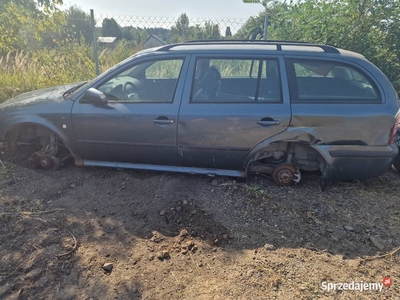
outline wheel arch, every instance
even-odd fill
[[[243,166],[247,173],[248,168],[251,163],[271,156],[271,151],[275,151],[281,148],[285,149],[289,149],[291,145],[300,145],[308,149],[314,153],[318,154],[321,161],[319,168],[322,174],[326,173],[329,168],[330,157],[329,157],[327,152],[318,147],[318,145],[314,145],[309,143],[309,139],[273,139],[274,138],[263,141],[251,150],[246,159]],[[281,145],[285,145],[284,147]]]
[[[5,130],[5,137],[4,139],[6,146],[11,134],[15,131],[21,128],[29,126],[34,126],[43,130],[45,130],[54,134],[58,137],[68,150],[74,159],[76,165],[79,165],[82,160],[79,156],[75,154],[71,147],[72,142],[70,138],[68,138],[67,134],[58,128],[52,123],[44,119],[38,118],[41,120],[31,120],[27,119],[22,121],[9,123],[9,124]]]

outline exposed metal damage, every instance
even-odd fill
[[[301,171],[320,171],[323,175],[325,172],[325,162],[321,155],[314,149],[310,146],[305,144],[292,142],[281,142],[272,144],[268,147],[260,152],[256,155],[253,162],[249,165],[248,172],[255,174],[269,174],[277,185],[286,186],[291,185],[294,183],[299,183],[301,179]]]
[[[5,147],[9,149],[16,150],[16,153],[22,161],[26,160],[30,167],[37,169],[37,168],[44,169],[57,169],[64,164],[64,162],[72,157],[72,156],[69,150],[59,138],[56,134],[43,127],[32,125],[23,125],[15,128],[6,135]]]

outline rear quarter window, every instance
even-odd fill
[[[292,101],[297,102],[307,102],[330,103],[334,102],[347,103],[378,103],[382,102],[379,91],[373,81],[361,70],[351,65],[332,61],[293,59],[288,59],[287,62],[290,86],[291,88]]]

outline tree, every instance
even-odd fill
[[[90,43],[93,39],[93,35],[91,21],[91,16],[83,11],[83,10],[76,6],[72,6],[65,12],[66,24],[62,30],[62,35],[63,39],[68,39],[76,41],[80,43],[82,39],[86,43]]]
[[[261,14],[257,17],[251,17],[248,19],[243,27],[239,29],[235,37],[239,39],[248,39],[250,40],[261,39],[261,38],[263,34],[264,18],[265,14]]]
[[[48,47],[57,47],[63,43],[69,43],[73,42],[79,44],[79,45],[92,43],[93,37],[93,33],[92,28],[91,19],[90,15],[84,12],[83,10],[76,6],[71,6],[66,10],[62,12],[63,17],[65,20],[64,25],[60,24],[56,29],[49,29],[42,34],[43,43],[42,41],[43,46]]]
[[[211,21],[206,21],[204,27],[204,38],[207,39],[221,39],[220,31],[219,29],[219,25],[217,24],[212,23]]]
[[[132,26],[128,26],[126,27],[122,27],[121,30],[122,38],[128,41],[130,41],[134,40],[134,37],[132,33],[133,29],[133,27]]]
[[[189,35],[189,20],[188,16],[184,13],[180,15],[175,25],[175,27],[173,30],[173,31],[175,30],[177,35],[186,40]]]
[[[29,0],[2,0],[0,3],[0,53],[5,53],[11,51],[15,51],[19,49],[23,49],[28,46],[41,39],[41,34],[51,28],[54,30],[61,24],[63,24],[64,20],[63,16],[57,8],[57,5],[62,4],[62,0],[41,0],[37,1]]]
[[[199,23],[193,26],[190,26],[188,16],[185,14],[181,14],[176,23],[171,29],[171,37],[169,42],[181,42],[189,40],[193,40],[216,39],[220,39],[221,37],[218,24],[215,24],[208,20],[202,27]]]
[[[271,26],[269,28],[268,35],[270,39],[303,41],[317,43],[330,44],[360,53],[375,64],[389,77],[399,92],[400,90],[400,39],[400,1],[386,0],[305,0],[296,2],[264,1],[265,11],[258,16],[250,18],[238,32],[235,37],[253,39],[260,35],[262,31],[265,13],[269,13]]]
[[[63,4],[63,0],[11,0],[2,0],[0,4],[0,8],[2,5],[6,6],[12,3],[16,5],[25,9],[33,11],[34,10],[39,10],[39,8],[45,9],[48,10],[56,10],[58,6]]]
[[[121,39],[122,37],[122,32],[120,27],[114,18],[108,19],[109,18],[105,18],[102,23],[102,27],[101,32],[102,36],[107,37],[116,37],[117,39]]]

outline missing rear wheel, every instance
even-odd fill
[[[274,182],[281,186],[289,186],[293,184],[295,177],[296,170],[293,166],[286,164],[282,165],[280,165],[274,168],[271,175]]]

